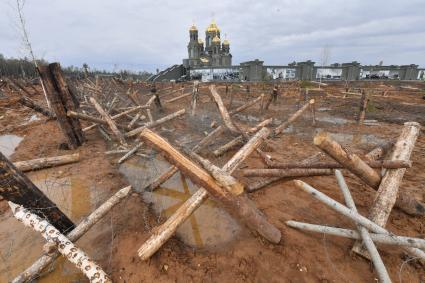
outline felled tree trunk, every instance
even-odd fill
[[[229,130],[234,133],[239,133],[238,129],[237,129],[233,123],[227,110],[219,94],[218,94],[214,85],[211,85],[210,88],[211,93],[214,100],[219,110],[224,123]]]
[[[111,209],[125,198],[126,198],[131,190],[131,185],[120,190],[111,197],[94,211],[86,218],[77,225],[67,236],[70,241],[75,242],[83,235],[94,225],[108,213]],[[41,273],[43,269],[53,263],[55,259],[59,257],[60,253],[55,253],[51,255],[43,255],[38,259],[28,268],[14,279],[11,283],[22,283],[33,280],[35,276]]]
[[[107,123],[109,127],[114,134],[117,138],[121,144],[126,145],[126,142],[124,136],[118,129],[115,123],[109,115],[96,100],[94,97],[90,97],[90,101],[102,117]]]
[[[271,168],[291,169],[294,168],[330,168],[335,169],[344,168],[344,166],[337,162],[327,161],[306,163],[302,162],[283,162],[269,161],[267,165]],[[385,168],[389,169],[408,168],[412,167],[412,162],[408,160],[382,160],[378,161],[374,160],[375,161],[365,161],[367,165],[368,165],[372,168]]]
[[[14,216],[26,226],[31,228],[38,232],[50,243],[54,243],[57,247],[58,251],[86,275],[87,278],[92,282],[101,283],[112,282],[107,274],[92,260],[81,250],[76,246],[65,236],[47,221],[41,218],[22,207],[12,203],[10,203]]]
[[[13,163],[16,168],[21,171],[24,172],[41,169],[51,167],[63,165],[78,162],[80,157],[78,152],[74,154],[72,154],[52,157],[33,159],[34,160],[21,161],[15,162]]]
[[[75,111],[79,108],[79,104],[75,94],[73,94],[64,79],[59,63],[53,63],[46,66],[39,66],[38,68],[42,82],[46,90],[46,94],[62,131],[67,138],[68,144],[70,148],[74,149],[82,145],[84,141],[84,137],[79,120],[67,116],[67,110]]]
[[[162,118],[152,122],[147,123],[143,126],[135,129],[125,134],[126,137],[132,137],[140,133],[145,129],[155,127],[166,122],[171,120],[184,114],[185,114],[185,109],[181,109],[181,110],[175,112]]]
[[[396,201],[405,208],[403,210],[410,214],[417,215],[423,215],[425,212],[425,206],[417,201],[413,198],[405,193],[399,193],[399,188],[406,169],[402,168],[403,169],[388,169],[382,180],[369,213],[369,219],[370,219],[381,227],[385,227],[393,207],[396,203]],[[392,160],[396,159],[409,160],[415,145],[416,140],[419,134],[420,128],[420,124],[413,122],[406,122],[392,152],[391,157]],[[353,248],[354,251],[362,255],[367,256],[366,251],[362,248],[360,243],[357,243]]]
[[[377,172],[375,171],[356,155],[348,152],[341,147],[337,142],[333,140],[325,133],[319,133],[314,139],[315,146],[316,145],[334,159],[344,166],[345,168],[358,177],[371,187],[376,190],[380,187],[381,178]],[[408,214],[416,215],[420,216],[425,214],[425,205],[417,200],[412,196],[402,191],[396,201],[396,206]],[[404,169],[391,169],[394,170],[406,170]]]
[[[212,177],[202,169],[198,167],[168,144],[165,140],[148,130],[142,133],[142,137],[152,142],[159,148],[165,152],[168,157],[185,175],[190,177],[195,182],[208,189],[208,191],[228,209],[249,226],[254,229],[260,234],[273,243],[279,242],[281,237],[280,231],[266,221],[266,220],[244,194],[237,196],[218,186]],[[142,246],[138,252],[143,261],[147,259],[152,255],[174,234],[177,229],[208,197],[208,193],[205,189],[201,188],[194,194],[163,224],[155,229],[154,233]],[[264,131],[260,131],[236,154],[226,164],[222,169],[230,174],[239,166],[244,159],[252,153],[255,149],[270,133],[266,128]]]
[[[39,216],[46,219],[59,230],[63,233],[74,228],[74,224],[72,222],[63,212],[58,209],[56,205],[21,172],[0,152],[0,194],[4,199],[23,206]]]
[[[325,131],[316,135],[314,139],[314,144],[342,165],[347,169],[358,177],[371,187],[375,189],[379,186],[381,179],[378,173],[371,168],[362,160],[355,154],[347,152],[344,148],[331,138]]]
[[[54,118],[55,116],[50,110],[36,103],[31,99],[28,96],[31,94],[27,91],[21,86],[16,82],[7,78],[6,77],[6,82],[16,90],[24,93],[26,94],[21,94],[19,99],[18,102],[23,105],[34,110],[35,111],[40,113],[45,116],[49,118]]]
[[[199,83],[198,81],[194,81],[193,86],[192,92],[191,107],[191,116],[194,116],[196,112],[196,108],[199,94],[198,86],[199,88]]]
[[[326,169],[294,168],[292,169],[247,169],[241,170],[242,175],[248,177],[297,177],[310,176],[314,176],[333,175],[333,169]]]
[[[363,89],[361,99],[360,98],[360,103],[358,119],[358,123],[359,125],[363,124],[363,123],[365,116],[366,111],[368,102],[369,101],[369,97],[368,93],[366,93]]]

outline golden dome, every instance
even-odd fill
[[[193,23],[191,27],[190,26],[190,31],[197,31],[197,28]]]
[[[223,42],[223,45],[229,45],[230,44],[228,40],[226,38]]]
[[[211,24],[208,26],[207,31],[208,32],[220,32],[220,30],[217,25],[215,21],[216,20],[212,20]]]
[[[220,38],[216,35],[212,40],[213,43],[220,43],[221,42]]]

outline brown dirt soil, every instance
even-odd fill
[[[249,195],[257,206],[282,233],[282,241],[276,245],[271,244],[255,234],[245,230],[230,243],[212,250],[192,248],[184,244],[180,238],[174,236],[148,261],[142,262],[137,255],[138,248],[150,235],[151,229],[166,219],[157,217],[150,205],[145,204],[141,196],[135,193],[112,210],[105,219],[91,229],[97,232],[86,236],[91,240],[80,243],[89,255],[98,250],[108,251],[95,258],[115,282],[377,282],[377,277],[371,263],[358,256],[350,254],[352,240],[319,234],[303,232],[286,227],[285,221],[291,220],[356,229],[353,223],[296,188],[291,180],[278,182]],[[374,96],[365,118],[379,120],[379,126],[359,126],[355,124],[339,124],[319,119],[315,129],[311,125],[310,112],[294,123],[293,130],[275,139],[272,143],[278,150],[269,154],[279,160],[301,160],[319,151],[311,142],[317,130],[325,130],[348,138],[341,142],[353,152],[364,154],[375,147],[372,143],[363,142],[362,137],[373,137],[383,141],[396,141],[403,122],[412,120],[425,123],[425,102],[422,98],[424,92],[400,90],[392,97]],[[22,127],[22,122],[35,113],[15,103],[0,108],[0,134],[13,134],[24,137],[11,158],[15,161],[72,153],[76,151],[59,149],[65,140],[55,121],[42,119]],[[88,141],[78,150],[82,157],[81,162],[51,169],[54,176],[75,176],[101,191],[101,197],[96,199],[95,207],[127,183],[115,164],[116,159],[104,156],[107,146],[99,132],[93,131],[86,135]],[[188,135],[193,145],[201,139],[204,131],[211,131],[210,124],[212,120],[221,121],[215,106],[206,96],[202,96],[197,118],[181,118],[154,129],[175,144],[176,138]],[[324,89],[330,96],[318,99],[317,112],[318,118],[335,117],[352,120],[356,118],[360,97],[351,97],[344,99],[341,93],[345,88],[344,83],[331,83]],[[379,250],[393,281],[412,282],[425,282],[425,272],[422,266],[412,261],[406,262],[407,257],[401,249],[383,245]],[[234,120],[245,126],[252,126],[259,122],[240,121],[251,116],[263,119],[273,117],[283,121],[298,109],[296,105],[304,103],[299,101],[297,85],[292,83],[290,87],[281,86],[281,94],[276,105],[271,105],[270,110],[261,115],[257,106],[247,109]],[[412,193],[421,201],[425,201],[425,138],[423,130],[417,141],[412,157],[413,166],[405,175],[400,189]],[[397,234],[424,238],[425,234],[424,217],[412,217],[394,208],[386,228]],[[344,175],[351,190],[359,211],[366,216],[376,192],[367,187],[356,177],[344,171]],[[306,182],[343,204],[342,195],[333,176],[301,178]],[[210,152],[233,137],[227,135],[202,151],[201,155],[218,165],[223,165],[237,150],[233,150],[217,158]],[[402,84],[425,89],[422,83],[356,82],[349,87],[396,89]],[[260,85],[249,94],[240,89],[234,91],[234,108],[263,92]],[[190,105],[190,96],[173,103],[164,105],[164,113],[169,113]],[[261,168],[266,167],[255,153],[240,167],[245,168]],[[12,217],[5,200],[0,202],[1,222]],[[246,184],[253,182],[255,178],[244,178],[236,171],[234,175]],[[48,274],[39,282],[58,282]],[[27,263],[9,275],[9,279],[25,268]],[[78,279],[63,282],[86,282],[79,276]],[[154,112],[154,116],[159,117],[165,114]],[[43,97],[34,97],[42,104]],[[270,83],[264,91],[269,94]],[[207,115],[208,119],[201,120],[202,115]],[[220,93],[224,95],[224,89],[220,87]],[[226,106],[230,102],[226,96]]]

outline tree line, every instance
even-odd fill
[[[130,78],[134,79],[145,80],[153,74],[145,71],[136,72],[125,70],[111,72],[104,70],[98,70],[90,67],[85,62],[82,67],[70,66],[66,67],[62,66],[62,69],[66,76],[79,79],[77,78],[95,77],[96,75],[120,77],[122,79],[126,79]],[[34,63],[28,58],[6,58],[4,55],[0,54],[0,78],[3,77],[20,78],[31,79],[39,76],[38,75]],[[48,62],[42,59],[37,61],[38,64],[48,64]]]

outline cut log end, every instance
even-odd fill
[[[326,132],[321,132],[319,133],[315,136],[313,141],[315,146],[322,144],[328,137],[328,133]]]

